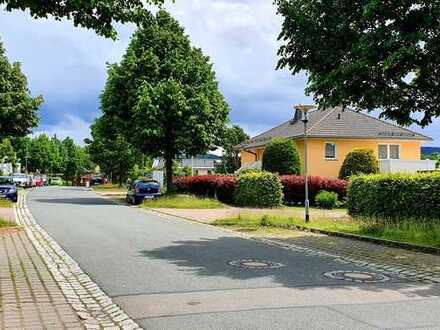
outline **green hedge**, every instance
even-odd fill
[[[236,204],[241,206],[262,207],[277,207],[282,205],[283,197],[283,189],[282,184],[278,176],[269,172],[262,171],[260,172],[251,172],[240,175],[234,198]]]
[[[301,169],[300,160],[299,154],[295,144],[292,140],[287,138],[279,137],[271,140],[266,147],[262,159],[262,169],[269,172],[276,173],[280,175],[295,175],[299,174]]]
[[[440,219],[440,173],[433,173],[431,174],[384,174],[353,177],[348,189],[348,201],[347,205],[350,216],[367,216],[396,219],[413,218]]]
[[[315,199],[315,203],[318,208],[327,209],[333,209],[337,207],[338,201],[338,194],[335,192],[331,192],[323,190],[316,195]]]
[[[339,179],[349,179],[352,175],[371,174],[375,174],[379,173],[379,169],[378,160],[372,149],[355,149],[347,154],[341,167],[339,174]]]

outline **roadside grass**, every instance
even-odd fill
[[[127,188],[124,186],[120,186],[117,184],[107,183],[109,184],[105,184],[96,186],[92,186],[93,191],[100,192],[108,192],[106,193],[114,192],[118,192],[123,193],[127,191]]]
[[[11,205],[13,205],[11,201],[6,199],[0,199],[0,208],[9,208],[13,206]]]
[[[427,246],[440,247],[440,221],[434,222],[430,222],[417,219],[407,219],[399,222],[388,220],[366,219],[354,219],[347,217],[334,219],[328,218],[320,218],[312,219],[309,223],[305,223],[303,219],[299,217],[292,217],[274,216],[268,215],[264,216],[246,215],[242,215],[234,218],[216,220],[212,225],[228,227],[238,231],[248,231],[246,232],[261,231],[262,229],[277,228],[287,230],[301,228],[316,229],[334,232],[338,232],[365,236]]]
[[[0,218],[0,228],[14,227],[17,225],[14,222],[6,220],[2,218]]]
[[[145,200],[141,207],[150,208],[164,208],[187,209],[218,209],[227,207],[216,199],[204,198],[200,198],[190,195],[165,195],[159,198],[150,200]]]

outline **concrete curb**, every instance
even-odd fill
[[[119,307],[112,300],[80,267],[61,247],[36,221],[27,208],[25,198],[27,193],[23,193],[20,196],[19,204],[14,205],[14,211],[18,224],[22,226],[25,230],[27,235],[38,252],[65,296],[68,302],[76,312],[80,319],[84,320],[86,329],[114,328],[131,330],[141,328]]]

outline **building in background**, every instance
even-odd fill
[[[213,154],[209,154],[195,156],[190,158],[181,158],[176,161],[182,169],[188,169],[189,173],[187,174],[196,175],[207,175],[214,174],[216,164],[221,161],[221,157]],[[156,159],[153,164],[153,168],[156,170],[164,170],[164,163],[163,159]]]

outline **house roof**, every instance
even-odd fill
[[[402,127],[376,118],[369,115],[346,108],[338,107],[321,110],[316,110],[309,113],[309,119],[307,132],[309,137],[314,138],[337,138],[360,139],[384,139],[388,140],[392,139],[417,140],[428,141],[432,140],[431,138]],[[304,128],[303,123],[299,120],[290,120],[261,134],[254,137],[237,147],[241,149],[248,149],[266,145],[272,138],[279,137],[286,137],[296,139],[304,137]]]

